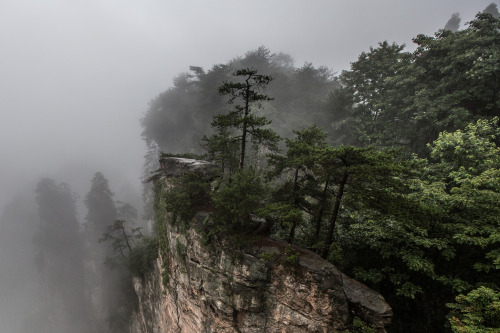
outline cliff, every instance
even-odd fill
[[[264,237],[257,238],[252,246],[243,251],[226,246],[206,244],[199,230],[209,212],[198,212],[188,226],[176,226],[168,221],[169,215],[165,214],[165,221],[161,221],[163,247],[152,271],[142,278],[134,277],[134,287],[139,299],[138,308],[131,321],[131,332],[181,332],[185,333],[212,332],[342,332],[351,330],[354,316],[384,332],[384,328],[391,320],[392,310],[380,294],[341,273],[336,267],[312,252],[288,245],[283,242]],[[169,187],[169,179],[189,170],[209,174],[210,164],[193,160],[171,158],[163,162],[166,176],[159,180],[164,186]]]

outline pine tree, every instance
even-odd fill
[[[234,149],[234,142],[239,142],[239,158],[238,169],[244,169],[248,140],[257,145],[265,147],[269,149],[275,149],[279,138],[275,132],[265,127],[271,123],[263,116],[258,116],[256,113],[262,102],[273,100],[259,91],[263,90],[273,79],[269,76],[257,74],[257,71],[252,69],[242,69],[235,72],[234,76],[243,81],[231,82],[225,82],[218,90],[221,95],[229,96],[228,104],[235,104],[234,108],[227,113],[214,116],[212,123],[212,127],[217,129],[218,133],[204,139],[209,154],[220,156],[225,159],[228,158],[228,163],[232,164],[232,149]]]

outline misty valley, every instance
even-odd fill
[[[0,311],[17,324],[7,333],[172,332],[500,332],[500,15],[494,2],[461,29],[458,13],[432,36],[420,34],[413,38],[413,49],[384,40],[353,59],[350,68],[339,73],[309,62],[297,67],[291,55],[261,46],[210,68],[194,66],[176,76],[170,87],[151,100],[140,121],[145,148],[139,189],[117,170],[94,170],[85,165],[67,168],[37,179],[23,175],[31,184],[24,189],[9,189],[13,195],[0,213],[0,266],[2,270]]]

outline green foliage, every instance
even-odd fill
[[[376,333],[377,331],[377,329],[366,323],[362,321],[359,317],[355,317],[353,320],[353,325],[352,323],[353,329],[349,332],[356,333]]]
[[[116,256],[106,258],[105,264],[111,269],[126,268],[132,275],[142,277],[152,268],[153,263],[158,256],[158,238],[144,237],[139,228],[127,228],[125,220],[116,220],[114,224],[109,225],[98,242],[108,242]]]
[[[389,211],[399,201],[394,192],[403,185],[398,181],[397,176],[405,172],[405,166],[401,163],[397,151],[387,150],[382,151],[371,148],[359,148],[351,146],[342,146],[338,147],[327,147],[320,150],[318,163],[319,171],[326,175],[327,182],[334,188],[335,192],[332,196],[333,204],[327,225],[327,233],[322,254],[325,258],[334,239],[337,223],[345,212],[365,211],[377,214],[376,211]]]
[[[173,213],[172,223],[182,222],[186,223],[193,218],[197,210],[204,206],[208,205],[210,200],[209,195],[210,184],[199,175],[193,172],[187,172],[176,179],[171,179],[171,185],[166,192],[164,197],[165,207],[165,211]]]
[[[500,208],[498,204],[500,200],[500,149],[497,145],[500,135],[499,119],[496,117],[488,121],[480,120],[474,124],[469,124],[465,130],[452,133],[442,133],[431,147],[431,157],[436,160],[430,171],[430,178],[435,182],[441,182],[444,186],[443,190],[434,194],[435,198],[447,212],[447,221],[451,228],[452,242],[457,249],[468,249],[467,264],[482,272],[492,272],[493,282],[498,277],[499,267],[498,253],[500,252],[500,223],[498,219],[500,215]],[[488,275],[483,275],[481,281],[488,282]]]
[[[326,259],[331,262],[340,262],[342,258],[343,254],[343,252],[342,248],[339,243],[332,243],[328,249],[328,253]],[[320,243],[319,245],[318,243],[313,245],[314,248],[320,248],[318,249],[324,248],[324,244]]]
[[[206,152],[206,158],[220,166],[222,173],[226,172],[229,173],[234,173],[238,166],[238,151],[240,147],[239,139],[233,135],[228,127],[218,122],[214,119],[211,124],[212,129],[216,132],[209,137],[205,135],[202,139],[202,146]]]
[[[168,259],[164,259],[164,263],[162,267],[162,274],[161,272],[162,280],[162,285],[166,288],[168,289],[169,285],[169,274],[168,263]]]
[[[256,115],[263,116],[272,121],[272,129],[282,135],[289,136],[294,129],[316,123],[326,130],[330,128],[330,115],[324,111],[324,104],[329,94],[338,84],[327,67],[315,67],[308,62],[301,67],[296,68],[290,55],[282,53],[273,53],[265,47],[260,47],[223,64],[215,65],[208,69],[192,66],[189,73],[182,73],[173,81],[173,86],[152,100],[150,106],[141,122],[144,130],[142,134],[148,145],[156,142],[160,149],[175,152],[201,152],[198,143],[205,133],[208,138],[213,134],[218,134],[217,127],[212,125],[215,133],[210,133],[210,125],[214,115],[225,113],[226,103],[224,96],[218,94],[217,88],[229,81],[240,81],[232,75],[237,69],[246,68],[255,69],[261,74],[275,78],[266,88],[267,94],[276,98],[271,101],[264,101],[258,109]]]
[[[289,244],[285,249],[285,258],[284,260],[285,264],[292,267],[296,267],[299,263],[299,261],[300,253],[292,248]]]
[[[265,252],[261,253],[260,258],[265,261],[268,262],[272,263],[272,262],[276,261],[280,253],[272,251],[270,252]]]
[[[500,249],[498,245],[499,215],[499,151],[495,142],[498,142],[498,119],[488,121],[481,120],[468,126],[465,130],[442,134],[430,147],[432,161],[414,159],[408,161],[407,168],[389,176],[389,182],[378,183],[371,180],[367,192],[347,196],[344,205],[345,213],[341,214],[336,236],[344,254],[337,263],[349,274],[381,290],[393,305],[396,313],[406,307],[419,307],[414,310],[421,318],[399,318],[403,321],[418,320],[421,328],[429,330],[443,325],[445,310],[444,304],[458,294],[469,290],[476,284],[491,285],[498,289],[499,273],[498,266]],[[351,197],[357,201],[351,204]],[[366,180],[371,179],[366,173]],[[360,174],[365,175],[367,169]],[[368,199],[367,206],[364,198]],[[429,307],[434,311],[427,311]]]
[[[320,181],[312,170],[317,162],[317,150],[326,146],[326,134],[316,126],[314,126],[298,131],[294,131],[296,137],[292,139],[285,139],[287,150],[285,155],[271,154],[267,157],[270,170],[267,175],[271,178],[279,178],[280,184],[275,191],[275,198],[274,208],[278,213],[279,225],[286,226],[289,231],[287,239],[289,242],[293,242],[295,237],[296,228],[302,224],[306,214],[310,216],[315,208],[310,198],[319,196],[317,189],[317,185]],[[321,197],[317,202],[323,203]]]
[[[500,113],[500,80],[498,63],[500,54],[500,20],[487,14],[478,14],[475,20],[469,22],[467,28],[454,33],[448,30],[441,30],[433,37],[418,35],[413,41],[418,45],[414,53],[402,52],[403,47],[395,44],[382,43],[376,48],[370,48],[370,52],[361,54],[357,61],[351,64],[351,70],[343,72],[340,78],[342,89],[334,92],[331,96],[330,103],[335,118],[334,125],[337,136],[341,137],[341,142],[357,144],[372,144],[384,146],[401,146],[421,155],[427,155],[426,145],[436,139],[441,131],[455,131],[480,118],[490,118]]]
[[[500,292],[484,287],[480,287],[471,291],[468,294],[456,296],[455,303],[446,304],[448,308],[452,309],[448,317],[449,322],[451,326],[452,331],[458,333],[477,333],[498,332],[500,329]]]
[[[156,259],[158,258],[158,249],[159,247],[157,238],[149,237],[144,237],[138,242],[137,242],[129,256],[127,266],[128,270],[135,276],[144,277],[146,273],[150,272]]]
[[[377,48],[370,48],[370,52],[364,52],[359,56],[357,61],[351,64],[351,70],[342,72],[340,79],[342,89],[332,94],[330,102],[334,112],[334,126],[336,130],[336,134],[342,138],[341,142],[351,144],[370,144],[389,145],[401,139],[400,129],[390,119],[399,115],[394,114],[398,110],[396,105],[387,103],[389,92],[389,79],[397,74],[403,66],[409,63],[409,55],[402,52],[404,46],[384,42],[379,44]]]
[[[443,331],[446,310],[445,303],[481,284],[497,290],[500,279],[500,207],[500,161],[499,140],[500,76],[499,70],[500,20],[487,14],[479,14],[465,29],[455,32],[441,30],[433,37],[419,35],[414,40],[418,48],[413,52],[403,52],[404,46],[384,42],[364,53],[338,78],[332,78],[328,70],[307,64],[296,70],[285,55],[272,54],[265,48],[250,52],[246,56],[206,72],[200,68],[193,69],[195,75],[179,76],[175,87],[158,98],[146,118],[145,135],[149,140],[164,140],[154,129],[173,114],[185,113],[173,120],[169,126],[176,126],[178,118],[188,119],[201,134],[214,113],[212,133],[202,139],[209,158],[220,165],[225,174],[210,197],[214,213],[204,222],[205,239],[222,238],[238,243],[263,225],[258,218],[265,218],[267,231],[272,230],[275,236],[315,250],[338,265],[341,269],[380,291],[393,306],[395,313],[393,331]],[[270,119],[279,133],[290,133],[300,125],[310,125],[313,118],[333,132],[340,146],[328,146],[325,134],[317,127],[304,128],[285,142],[286,153],[269,155],[267,173],[268,185],[253,168],[244,169],[245,142],[275,148],[276,136],[270,130]],[[161,201],[156,200],[157,232],[163,232],[166,210],[187,221],[200,204],[194,202],[200,186],[192,179],[174,184],[183,190],[161,189]],[[457,331],[463,331],[467,320],[477,320],[474,303],[489,306],[471,293],[458,299],[457,304],[451,306]],[[222,114],[224,100],[212,92],[217,85],[235,108]],[[298,262],[298,254],[289,246],[285,261],[291,264]],[[274,102],[262,93],[263,86],[277,98]],[[230,79],[231,68],[258,68],[239,71]],[[360,324],[356,331],[368,332],[372,329]],[[463,315],[462,310],[475,312],[473,316]],[[263,254],[263,259],[274,260],[272,255]],[[401,151],[385,147],[403,147]],[[325,105],[331,112],[323,112]],[[304,120],[308,112],[312,117]]]
[[[205,228],[211,229],[213,234],[235,240],[238,235],[247,234],[251,234],[257,227],[255,216],[263,204],[267,190],[256,170],[252,168],[243,170],[239,170],[233,175],[225,175],[219,182],[216,189],[211,195],[214,210],[206,224]]]
[[[283,201],[279,202],[275,202],[267,204],[261,209],[259,209],[259,214],[264,217],[269,225],[269,229],[273,228],[276,234],[281,229],[286,231],[293,230],[298,226],[302,224],[304,218],[302,213],[299,208],[290,203],[288,203]],[[289,235],[288,237],[288,241],[292,241]],[[286,239],[286,236],[282,237]],[[274,195],[276,198],[276,193]]]
[[[466,128],[452,133],[444,132],[440,134],[438,139],[430,146],[431,150],[430,158],[439,162],[434,167],[437,174],[441,175],[446,175],[453,179],[453,185],[458,185],[463,182],[466,178],[475,177],[485,172],[498,168],[500,161],[498,142],[500,135],[499,118],[496,117],[489,120],[481,119],[476,123],[468,124]]]

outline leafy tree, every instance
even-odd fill
[[[330,104],[333,112],[335,132],[345,136],[342,142],[355,145],[366,144],[391,145],[397,143],[401,138],[394,122],[398,115],[398,105],[392,104],[388,107],[386,102],[389,94],[388,80],[396,75],[404,65],[408,64],[409,58],[407,54],[402,52],[404,45],[391,44],[384,42],[379,44],[377,48],[370,48],[370,52],[363,52],[355,63],[351,63],[351,71],[344,71],[340,77],[342,88],[331,95]]]
[[[463,267],[462,278],[472,285],[477,282],[490,283],[495,283],[500,276],[500,224],[498,220],[500,209],[498,202],[500,202],[500,148],[498,144],[500,136],[499,117],[488,120],[480,120],[474,124],[469,124],[465,130],[451,133],[442,133],[431,147],[431,158],[436,161],[432,167],[431,179],[435,182],[442,182],[444,189],[437,198],[446,210],[447,214],[447,220],[452,230],[454,247],[463,251],[457,251],[457,257],[462,256],[459,267]]]
[[[489,121],[482,120],[468,126],[466,130],[442,134],[430,147],[431,162],[424,160],[407,161],[413,169],[392,175],[391,180],[396,186],[383,186],[373,183],[377,192],[356,194],[354,205],[348,201],[344,204],[345,214],[341,218],[337,237],[344,255],[337,262],[347,272],[379,289],[394,307],[396,317],[393,325],[399,329],[411,323],[417,331],[440,331],[444,329],[445,303],[451,301],[456,295],[467,291],[478,285],[486,285],[498,289],[499,271],[498,223],[499,181],[498,118]],[[369,206],[364,204],[365,195],[372,199]]]
[[[331,130],[330,124],[332,121],[331,116],[325,109],[329,94],[338,88],[338,82],[331,70],[324,66],[315,67],[312,63],[306,62],[302,67],[296,68],[291,73],[286,76],[278,72],[274,74],[275,79],[270,85],[268,91],[276,98],[272,105],[277,112],[270,112],[269,117],[272,121],[273,127],[279,134],[285,137],[292,137],[294,130],[315,125],[328,132]]]
[[[267,210],[276,210],[279,220],[286,218],[290,229],[286,240],[293,241],[297,225],[307,220],[307,226],[302,227],[303,246],[321,248],[321,254],[326,258],[334,248],[334,238],[338,228],[338,221],[345,221],[344,216],[353,211],[387,210],[398,201],[389,196],[390,191],[398,190],[403,186],[393,179],[404,170],[399,155],[394,151],[379,151],[372,148],[358,148],[351,146],[332,147],[326,144],[324,132],[315,126],[296,132],[297,138],[285,140],[288,147],[286,155],[270,155],[271,177],[279,176],[283,179],[276,191],[274,202]]]
[[[352,64],[350,71],[344,71],[340,77],[342,89],[333,93],[330,102],[333,114],[336,118],[333,125],[337,133],[344,135],[343,142],[354,144],[373,144],[381,146],[402,146],[422,156],[427,156],[428,152],[426,145],[436,139],[440,132],[460,129],[480,118],[490,118],[500,112],[500,99],[498,93],[500,86],[498,61],[500,40],[500,20],[483,13],[477,15],[475,20],[468,23],[468,27],[454,33],[448,30],[439,30],[434,37],[419,35],[413,40],[417,45],[417,49],[412,53],[402,52],[402,47],[395,44],[381,43],[379,47],[362,54],[357,61]]]
[[[269,49],[264,46],[259,46],[257,49],[246,52],[245,56],[243,58],[237,59],[235,65],[241,68],[258,68],[260,72],[264,73],[269,76],[273,70],[273,64],[272,59],[274,56]]]
[[[409,107],[414,115],[412,120],[418,128],[429,128],[430,132],[418,140],[428,143],[437,138],[439,132],[446,131],[451,131],[465,127],[469,122],[474,121],[481,117],[490,117],[498,113],[500,108],[500,100],[498,96],[498,92],[500,85],[498,66],[494,65],[498,60],[498,50],[496,46],[500,40],[500,21],[486,14],[478,14],[475,20],[469,22],[469,27],[455,33],[444,31],[437,33],[435,38],[419,35],[414,40],[418,47],[415,53],[415,60],[410,67],[409,75],[413,74],[417,78],[415,85],[416,90]]]
[[[387,206],[393,205],[396,201],[384,201],[388,193],[399,185],[393,178],[403,170],[394,151],[379,151],[372,148],[357,148],[352,146],[328,147],[320,150],[319,166],[326,175],[326,180],[333,188],[333,202],[327,224],[327,231],[322,256],[326,258],[333,243],[337,223],[341,216],[341,207],[348,211],[363,210],[369,211],[374,208],[381,211],[388,210]]]

